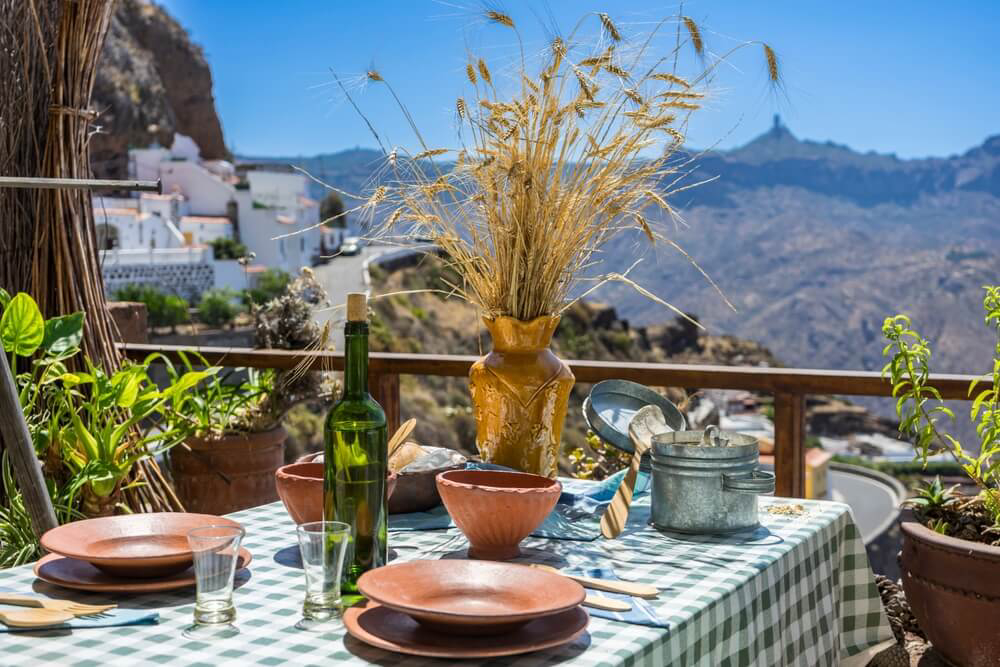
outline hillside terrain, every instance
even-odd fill
[[[229,157],[213,96],[211,71],[200,47],[191,41],[186,31],[161,6],[140,0],[118,0],[99,63],[91,105],[100,113],[97,123],[101,130],[91,138],[91,162],[96,175],[111,178],[125,178],[128,172],[128,148],[148,146],[155,141],[169,147],[176,132],[193,138],[205,159],[220,159]]]

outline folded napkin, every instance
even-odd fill
[[[623,594],[593,590],[593,594],[601,597],[605,597],[631,604],[632,608],[627,612],[615,612],[587,607],[588,613],[592,616],[638,625],[650,627],[669,628],[669,622],[658,614],[648,600]],[[610,568],[594,568],[577,567],[563,569],[562,573],[616,581],[621,581]]]
[[[563,490],[554,510],[532,535],[540,538],[580,541],[592,541],[600,537],[600,518],[628,470],[622,470],[597,484],[579,480],[562,480]],[[454,525],[445,508],[441,506],[425,512],[389,515],[389,531],[414,531],[446,529]],[[649,491],[649,476],[641,471],[636,482],[634,501]],[[469,462],[465,468],[484,470],[512,470],[495,464]],[[645,523],[639,512],[634,518]]]
[[[75,618],[63,624],[42,628],[13,628],[0,623],[0,633],[7,632],[44,632],[52,630],[59,630],[137,625],[147,625],[159,623],[159,615],[157,611],[144,610],[122,609],[117,608],[99,615]],[[0,605],[0,611],[26,610],[26,607]]]

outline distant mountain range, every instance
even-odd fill
[[[856,152],[845,146],[797,139],[776,117],[774,127],[741,148],[700,155],[691,182],[718,175],[718,180],[685,193],[679,203],[688,226],[676,228],[676,239],[718,283],[739,311],[732,312],[697,272],[669,247],[650,250],[641,238],[621,238],[606,256],[618,258],[607,270],[622,270],[644,253],[646,258],[632,274],[642,285],[685,310],[696,313],[713,333],[728,333],[763,343],[788,364],[810,368],[881,369],[881,324],[886,315],[906,311],[935,344],[934,364],[942,371],[982,371],[993,344],[981,323],[981,285],[1000,280],[1000,135],[956,157],[903,160],[891,155]],[[299,165],[325,183],[358,193],[384,160],[377,150],[356,149],[334,154],[264,159]],[[609,287],[597,297],[615,304],[620,314],[638,323],[664,322],[670,314],[623,285]]]

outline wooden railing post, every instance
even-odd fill
[[[805,492],[805,397],[801,394],[779,391],[774,393],[775,462],[776,484],[776,496],[803,498]]]
[[[14,377],[5,355],[0,349],[0,427],[12,467],[14,479],[23,498],[33,532],[38,539],[47,531],[58,525],[53,507],[18,396],[18,391]],[[15,489],[9,489],[8,493],[13,493]]]
[[[398,374],[390,373],[381,374],[371,373],[369,377],[369,391],[386,413],[389,438],[393,435],[400,425],[400,379]]]

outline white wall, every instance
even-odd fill
[[[218,238],[232,238],[233,234],[231,222],[227,218],[198,216],[187,216],[180,219],[179,228],[182,234],[190,232],[193,245],[205,245]]]
[[[247,288],[247,275],[243,266],[239,265],[238,260],[215,260],[213,264],[215,280],[214,287],[219,288],[229,288],[237,291],[241,291]]]
[[[227,204],[234,196],[234,187],[222,181],[196,163],[184,161],[168,161],[161,164],[160,171],[164,192],[172,192],[176,187],[187,199],[190,211],[195,214],[224,216]]]
[[[251,170],[246,175],[253,199],[269,206],[274,206],[285,209],[293,209],[299,206],[299,198],[307,195],[307,181],[304,175],[296,173],[261,171]]]

